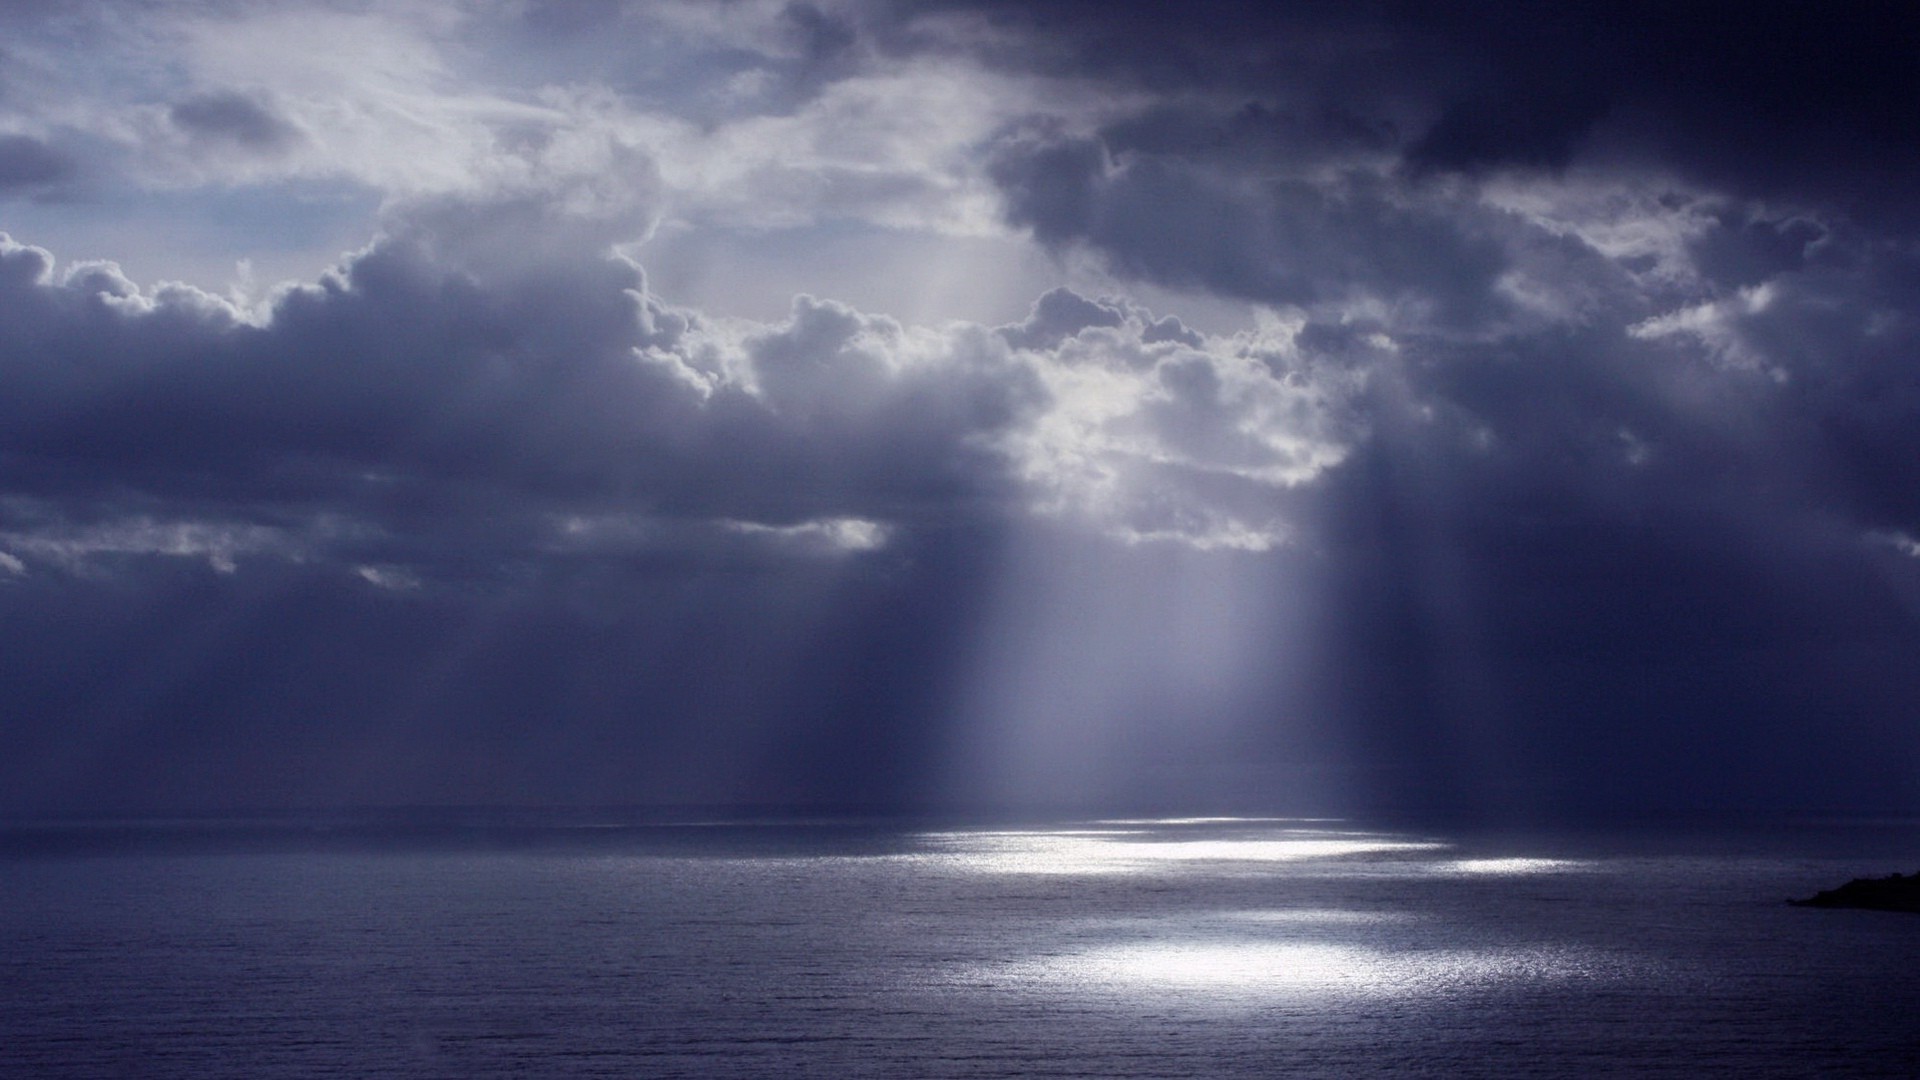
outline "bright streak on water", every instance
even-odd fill
[[[1329,908],[1311,908],[1306,909],[1240,910],[1215,913],[1215,917],[1226,922],[1276,923],[1323,926],[1342,924],[1378,925],[1383,923],[1404,921],[1415,917],[1406,912],[1352,911]]]
[[[1569,956],[1548,951],[1432,952],[1397,954],[1364,948],[1320,943],[1245,940],[1224,942],[1165,942],[1098,948],[1036,964],[1023,976],[1085,988],[1098,985],[1160,998],[1178,996],[1195,1005],[1209,999],[1249,998],[1263,1002],[1301,997],[1324,1003],[1340,997],[1413,997],[1427,994],[1458,993],[1471,986],[1599,976],[1599,972]]]
[[[1121,826],[1140,826],[1158,828],[1197,825],[1283,825],[1337,824],[1339,819],[1324,818],[1273,817],[1218,816],[1196,817],[1128,818],[1101,819],[1094,824]]]
[[[1329,831],[1286,830],[1277,838],[1168,839],[1164,830],[1069,830],[934,833],[926,838],[957,865],[981,874],[1037,874],[1084,875],[1152,872],[1163,865],[1200,862],[1262,864],[1394,853],[1412,853],[1445,849],[1446,844],[1357,833],[1345,834]],[[1197,823],[1191,819],[1174,823],[1182,825]]]
[[[1440,865],[1439,870],[1463,874],[1514,875],[1565,872],[1581,869],[1585,864],[1577,860],[1537,858],[1509,857],[1500,858],[1463,859]]]

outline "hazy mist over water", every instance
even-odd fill
[[[1913,964],[1920,920],[1885,913],[1793,909],[1780,902],[1859,874],[1910,870],[1920,831],[1912,823],[1704,834],[1565,833],[1519,837],[1386,832],[1301,820],[1193,819],[982,828],[918,828],[874,823],[355,828],[236,823],[15,828],[6,833],[0,885],[0,1073],[26,1076],[669,1076],[1912,1075],[1920,1066],[1920,970]]]

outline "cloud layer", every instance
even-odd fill
[[[1491,24],[1404,5],[1144,9],[1070,4],[477,4],[13,11],[0,91],[0,559],[0,680],[28,716],[1,736],[14,810],[377,801],[932,803],[975,795],[1079,800],[1515,812],[1910,806],[1917,748],[1898,725],[1920,700],[1908,656],[1920,635],[1920,263],[1898,103],[1913,98],[1906,23],[1876,7],[1855,21],[1762,10],[1736,23],[1623,3],[1604,18],[1538,11]],[[820,267],[836,281],[931,280],[943,255],[1002,250],[1054,269],[1019,317],[905,320],[795,287],[777,318],[655,293],[643,265],[757,250],[831,250],[852,235],[873,265]],[[345,228],[365,244],[303,281],[155,284],[47,249],[114,236],[152,265],[199,246],[245,260]],[[152,231],[144,223],[253,205],[262,224]],[[708,276],[766,288],[767,265],[744,259]],[[1006,282],[954,284],[976,299]]]

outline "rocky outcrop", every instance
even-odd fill
[[[1858,878],[1834,889],[1821,891],[1811,898],[1787,901],[1796,906],[1835,908],[1853,908],[1920,913],[1920,873],[1909,875],[1896,873],[1882,878]]]

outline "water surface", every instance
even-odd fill
[[[46,1076],[895,1076],[1920,1075],[1920,916],[1789,908],[1782,901],[1860,874],[1920,869],[1920,835],[1910,826],[1831,826],[1736,833],[1472,837],[1365,830],[1328,822],[1241,820],[1079,822],[1041,827],[933,829],[861,824],[792,825],[325,827],[238,823],[11,829],[0,842],[0,1074]]]

